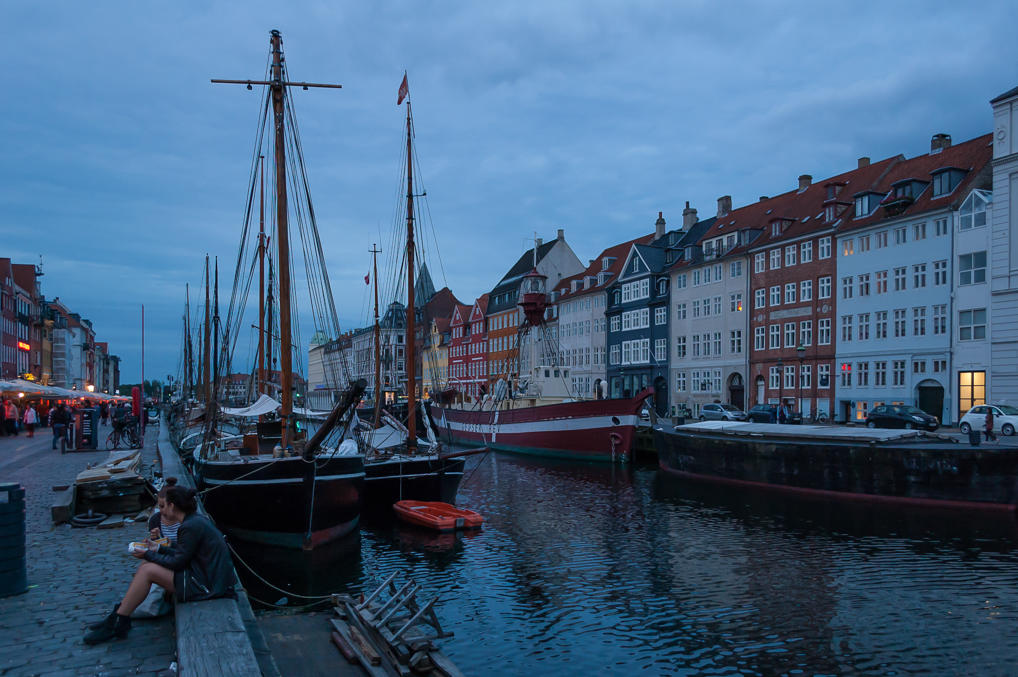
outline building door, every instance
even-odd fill
[[[756,400],[755,404],[761,404],[765,403],[765,381],[763,375],[756,377]]]
[[[944,416],[943,406],[944,402],[944,388],[938,382],[928,379],[919,383],[917,387],[917,404],[918,408],[931,415],[936,416],[940,421]]]
[[[958,411],[958,420],[974,406],[985,404],[985,371],[963,371],[958,373],[959,394]]]
[[[667,381],[664,377],[660,376],[654,379],[654,394],[655,408],[659,416],[664,417],[668,415],[668,392]]]
[[[734,406],[740,409],[744,409],[744,386],[741,374],[735,372],[729,378],[728,388],[729,390],[729,403]]]

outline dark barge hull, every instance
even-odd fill
[[[1018,502],[1018,449],[991,449],[969,447],[911,431],[863,430],[823,426],[794,426],[715,422],[673,427],[655,427],[654,433],[661,469],[687,479],[737,486],[751,486],[805,495],[873,502],[903,503],[933,507],[1014,511]]]
[[[465,458],[442,459],[434,454],[407,459],[393,458],[381,460],[369,460],[365,464],[364,510],[383,511],[387,514],[391,513],[393,504],[401,500],[436,501],[454,504],[457,492],[464,473]]]
[[[319,456],[312,464],[299,457],[274,459],[265,454],[231,461],[195,459],[194,468],[207,510],[220,528],[236,539],[280,547],[309,549],[345,536],[357,527],[362,507],[365,474],[363,456]]]

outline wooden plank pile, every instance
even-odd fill
[[[350,663],[358,663],[370,677],[408,677],[418,675],[437,677],[463,677],[461,673],[447,656],[438,649],[433,641],[453,636],[451,632],[444,632],[434,611],[437,597],[422,605],[415,599],[420,587],[412,579],[397,588],[394,572],[372,594],[355,599],[348,595],[339,594],[331,596],[337,617],[330,620],[333,626],[332,640]]]
[[[92,510],[97,513],[114,514],[135,514],[153,503],[152,492],[148,482],[139,474],[141,455],[141,450],[126,450],[124,451],[112,451],[104,462],[79,473],[75,481],[77,509],[80,513]]]

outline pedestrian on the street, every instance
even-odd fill
[[[38,421],[38,417],[36,411],[31,403],[27,403],[25,410],[23,420],[28,437],[34,437],[34,429],[35,425]]]
[[[196,514],[195,490],[173,485],[167,491],[165,501],[167,518],[181,522],[175,547],[159,546],[131,553],[136,557],[146,560],[137,570],[123,599],[106,618],[89,626],[91,631],[82,638],[85,644],[93,645],[115,638],[126,638],[131,626],[131,614],[146,597],[153,583],[176,595],[177,602],[188,602],[223,597],[235,597],[234,582],[236,578],[227,545],[223,536],[206,517]]]
[[[100,409],[101,421],[103,426],[107,425],[109,416],[109,409],[108,404],[104,401],[101,405]]]
[[[51,425],[53,433],[52,442],[52,449],[56,450],[60,440],[65,434],[67,426],[70,420],[70,415],[66,405],[61,403],[51,410]]]
[[[788,412],[787,405],[783,402],[779,405],[777,417],[779,424],[783,424],[787,423],[788,419]]]
[[[985,437],[987,441],[996,441],[996,437],[993,431],[994,423],[993,408],[988,406],[986,407],[985,428]]]
[[[10,399],[4,404],[5,410],[6,428],[8,435],[17,436],[18,432],[19,411],[16,405]]]

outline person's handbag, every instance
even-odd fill
[[[172,609],[172,604],[167,598],[166,591],[159,585],[152,583],[146,597],[131,615],[131,618],[155,618],[163,616],[169,613]]]

